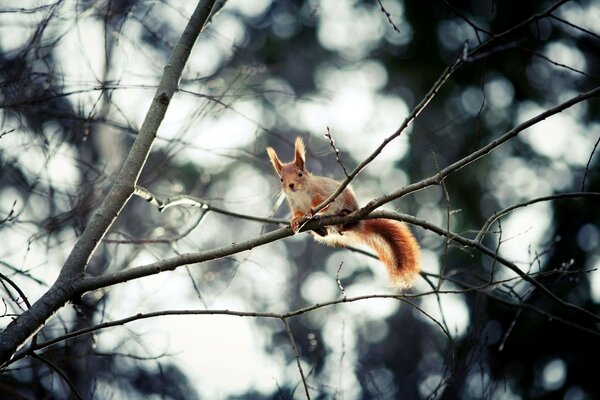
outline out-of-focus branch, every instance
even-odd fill
[[[57,366],[52,362],[46,358],[32,352],[31,354],[33,358],[37,359],[47,365],[51,370],[55,372],[60,376],[70,389],[73,395],[76,399],[83,400],[83,398],[78,392],[75,386],[64,372]]]

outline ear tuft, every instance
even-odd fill
[[[295,141],[295,154],[294,163],[300,170],[304,170],[305,168],[305,146],[303,141],[301,137],[297,137]]]
[[[282,167],[283,166],[277,155],[277,154],[273,148],[269,147],[266,148],[266,149],[271,162],[274,168],[279,175],[280,175]]]

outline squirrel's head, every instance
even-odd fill
[[[288,163],[282,163],[279,159],[274,149],[270,147],[266,149],[271,162],[280,178],[283,191],[287,194],[303,190],[306,184],[306,179],[308,178],[309,174],[305,166],[305,147],[302,138],[297,137],[295,141],[294,160]]]

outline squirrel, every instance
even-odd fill
[[[323,228],[311,233],[316,240],[331,246],[365,245],[372,248],[387,268],[391,286],[407,288],[412,286],[420,270],[419,261],[420,250],[416,240],[408,228],[401,222],[389,219],[370,219],[347,224]],[[295,139],[294,160],[288,163],[282,163],[274,149],[270,147],[266,149],[271,162],[281,180],[282,190],[292,211],[292,217],[290,226],[295,234],[301,228],[300,221],[305,217],[314,217],[314,209],[336,191],[340,183],[334,179],[310,174],[305,166],[305,147],[301,136]],[[329,204],[316,214],[320,216],[347,215],[359,209],[358,202],[352,189],[348,186]]]

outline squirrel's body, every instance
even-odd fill
[[[316,232],[312,232],[316,240],[332,246],[344,246],[358,244],[363,244],[372,248],[388,269],[390,280],[393,285],[406,287],[411,286],[419,271],[419,249],[416,241],[406,226],[398,221],[386,219],[372,219],[344,225],[330,226]],[[329,178],[312,175],[305,168],[305,151],[303,142],[301,138],[297,138],[295,144],[295,157],[292,163],[281,163],[275,151],[271,148],[267,148],[268,155],[282,182],[282,189],[292,211],[291,227],[295,232],[300,228],[299,221],[303,218],[314,214],[313,210],[339,188],[339,182]],[[346,215],[359,209],[356,198],[351,188],[347,187],[328,205],[320,211],[317,215]]]

